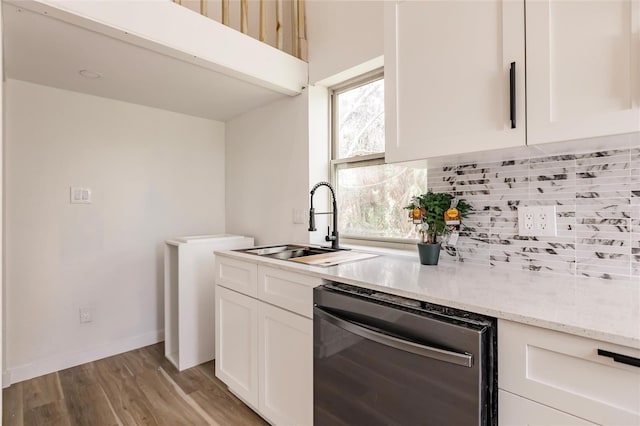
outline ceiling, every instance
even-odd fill
[[[262,105],[287,96],[259,86],[189,63],[52,18],[4,3],[3,7],[4,53],[5,77],[138,104],[215,120],[225,121]],[[83,68],[103,75],[98,79],[88,79],[78,74]]]

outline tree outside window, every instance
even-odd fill
[[[381,72],[332,90],[333,136],[332,164],[333,182],[336,188],[339,214],[339,226],[342,237],[377,240],[404,240],[416,238],[414,226],[410,223],[403,207],[408,204],[412,195],[427,191],[427,171],[424,163],[417,164],[384,164],[385,134],[384,121],[384,80]]]

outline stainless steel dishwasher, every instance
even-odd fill
[[[336,425],[497,425],[496,319],[489,317],[340,283],[329,283],[314,290],[314,422],[315,426]]]

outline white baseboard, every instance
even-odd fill
[[[27,364],[9,368],[3,374],[3,387],[7,387],[12,384],[79,365],[126,352],[146,346],[157,343],[164,340],[164,330],[160,330],[124,339],[119,341],[111,342],[86,350],[59,354]]]

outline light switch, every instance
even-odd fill
[[[75,187],[70,187],[70,202],[73,204],[91,204],[91,188]]]

